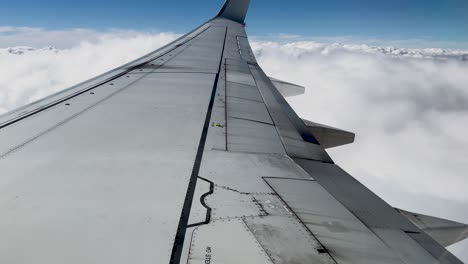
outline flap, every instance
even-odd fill
[[[283,96],[284,97],[289,97],[294,96],[301,95],[305,93],[305,87],[295,84],[276,79],[272,77],[269,77],[273,84]]]
[[[355,137],[354,133],[343,130],[329,126],[317,123],[302,119],[309,130],[315,137],[319,142],[321,146],[325,149],[344,145],[349,144],[354,142]]]
[[[418,227],[425,232],[440,244],[445,247],[449,246],[467,238],[468,236],[468,225],[449,220],[444,219],[431,216],[425,215],[397,209],[400,213],[406,217]]]

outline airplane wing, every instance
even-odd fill
[[[330,147],[353,142],[354,134],[303,120],[294,112],[270,78],[260,68],[250,47],[244,23],[250,0],[227,0],[217,16],[191,32],[160,49],[119,68],[1,116],[0,127],[0,263],[14,264],[153,263],[275,263],[462,263],[422,229],[435,227],[428,217],[418,222],[417,215],[394,209],[334,163],[319,141]],[[466,226],[459,224],[455,238],[444,236],[444,246],[467,236]],[[314,131],[320,131],[320,141],[313,135]],[[282,88],[291,85],[282,81]]]

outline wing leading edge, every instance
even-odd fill
[[[312,129],[297,115],[258,64],[250,47],[244,26],[249,0],[227,0],[217,17],[172,43],[129,64],[0,117],[0,211],[5,217],[0,218],[0,259],[2,263],[175,263],[462,263],[416,225],[333,163],[321,144],[329,132],[322,132],[318,141]],[[335,137],[332,146],[351,141]]]

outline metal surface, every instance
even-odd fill
[[[276,89],[260,67],[253,65],[249,65],[250,68],[258,88],[261,93],[266,105],[287,153],[290,157],[317,160],[331,163],[333,162],[324,149],[319,144],[315,138],[309,131],[303,122],[295,113]],[[300,130],[296,129],[300,126]]]
[[[172,245],[167,242],[173,239],[184,197],[170,195],[175,192],[183,193],[195,157],[196,145],[192,133],[200,135],[209,93],[209,84],[213,82],[213,76],[207,75],[187,74],[181,78],[174,78],[174,74],[158,74],[157,76],[147,75],[127,88],[72,119],[67,119],[59,126],[54,126],[45,133],[26,142],[0,159],[2,174],[0,181],[0,208],[4,217],[0,220],[1,240],[0,253],[1,263],[64,263],[102,262],[125,263],[138,259],[140,263],[151,263],[156,259],[168,262]],[[177,129],[180,122],[184,123],[185,130]],[[77,99],[73,104],[78,106],[82,103]],[[68,114],[60,109],[52,109],[61,113]],[[190,79],[190,85],[185,81]]]
[[[298,180],[270,178],[265,179],[285,202],[297,215],[307,227],[318,239],[332,255],[338,263],[404,263],[370,230],[332,196],[315,181],[307,180]]]
[[[259,243],[262,247],[276,264],[302,263],[327,264],[334,264],[336,263],[329,255],[320,253],[322,245],[309,234],[307,228],[292,217],[285,216],[277,217],[245,218],[244,221]]]
[[[309,130],[315,137],[319,142],[322,147],[326,149],[344,145],[353,143],[355,138],[355,134],[354,133],[321,124],[302,119]]]
[[[229,19],[235,21],[239,23],[244,23],[245,17],[246,17],[250,2],[250,0],[226,0],[224,5],[218,15],[218,17],[221,17]]]
[[[283,97],[290,97],[304,94],[305,92],[305,87],[287,82],[279,80],[275,78],[271,77],[269,77],[276,89],[280,92]]]
[[[266,154],[217,151],[209,151],[205,153],[205,160],[202,165],[200,172],[201,176],[212,181],[218,186],[235,190],[242,193],[265,194],[270,194],[273,192],[265,182],[262,177],[280,177],[291,178],[308,179],[312,178],[287,156],[279,154]]]
[[[396,209],[406,217],[419,228],[436,240],[437,242],[446,247],[456,243],[467,238],[468,236],[468,225],[444,219],[426,215],[407,211],[399,209]]]
[[[237,36],[237,40],[240,56],[241,54],[241,57],[246,63],[251,64],[255,64],[257,63],[255,57],[248,41],[247,37],[243,36]]]
[[[193,201],[192,206],[191,212],[189,217],[188,226],[196,226],[204,224],[209,223],[211,216],[211,211],[205,201],[205,197],[212,194],[214,190],[214,186],[209,182],[205,180],[198,179],[196,184],[194,197],[200,198]]]
[[[227,134],[227,149],[230,151],[235,151],[257,153],[274,153],[285,154],[284,149],[275,127],[269,124],[246,120],[228,117]]]
[[[256,86],[245,85],[237,83],[229,82],[227,82],[227,95],[228,97],[232,97],[255,101],[264,103],[261,95]]]
[[[235,97],[227,97],[227,116],[229,117],[248,120],[255,121],[271,125],[273,125],[273,122],[264,103],[252,100],[247,99],[243,99]]]
[[[40,263],[56,264],[67,263],[275,263],[462,263],[422,230],[426,228],[409,220],[334,164],[324,149],[328,143],[322,143],[297,115],[257,63],[249,45],[243,24],[249,0],[227,0],[218,16],[190,33],[160,49],[119,68],[1,116],[0,125],[0,263],[17,264]]]
[[[405,256],[404,249],[398,245],[410,244],[415,241],[423,250],[424,254],[417,254],[413,259],[418,259],[423,263],[427,256],[426,253],[431,254],[433,263],[462,263],[456,257],[427,235],[419,228],[384,201],[348,174],[335,165],[322,163],[299,159],[295,159],[296,163],[313,176],[316,181],[332,195],[367,227],[374,232],[380,231],[379,239],[394,251],[397,256]],[[404,232],[406,236],[400,236],[400,239],[395,240],[393,234]],[[380,230],[388,230],[388,236]]]
[[[256,86],[256,84],[250,73],[241,72],[229,70],[227,72],[227,81],[230,82],[242,84],[252,86]]]
[[[188,258],[188,263],[200,264],[213,263],[218,263],[235,264],[239,263],[256,264],[271,264],[273,263],[252,234],[245,225],[241,219],[234,219],[222,221],[214,221],[208,225],[197,227],[193,233],[191,241],[191,246]]]

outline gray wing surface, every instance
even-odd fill
[[[0,117],[0,263],[19,264],[27,263],[68,264],[81,263],[204,263],[434,263],[461,263],[457,258],[405,217],[333,163],[331,159],[303,121],[296,114],[257,63],[245,33],[244,20],[249,2],[244,0],[228,0],[218,16],[190,33],[162,48],[122,67],[6,114]]]

